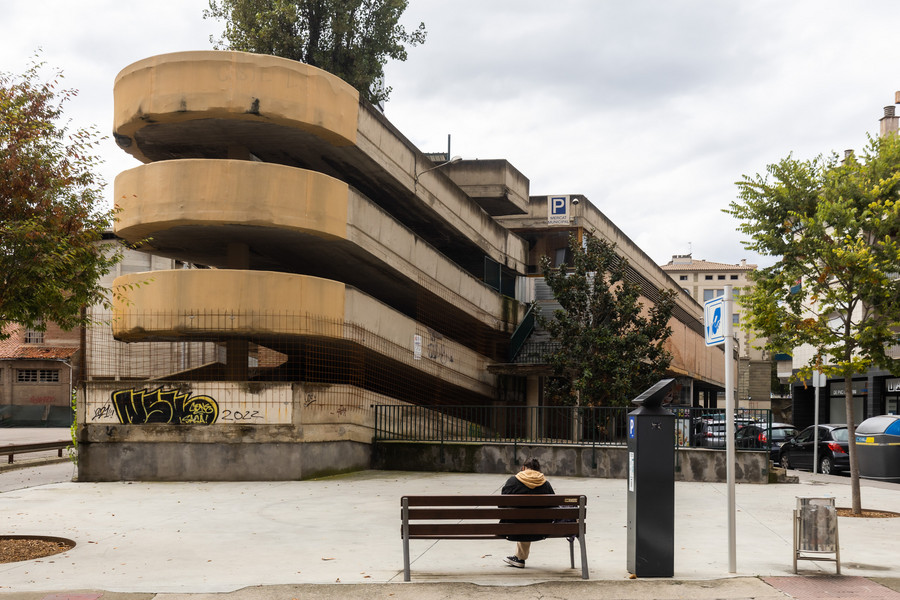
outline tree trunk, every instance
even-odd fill
[[[852,513],[857,515],[861,513],[861,497],[857,450],[855,440],[855,428],[853,402],[852,375],[846,375],[844,379],[845,392],[846,419],[848,434],[848,448],[850,464],[851,493],[852,499]]]

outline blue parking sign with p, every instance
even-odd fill
[[[569,215],[568,211],[569,205],[569,196],[548,196],[548,224],[569,224]]]
[[[566,197],[552,197],[551,200],[551,215],[564,215],[566,212]]]

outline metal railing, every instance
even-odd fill
[[[520,346],[512,362],[520,364],[545,364],[547,361],[547,356],[560,348],[561,344],[557,342],[528,340]]]
[[[517,327],[510,340],[508,359],[509,362],[514,362],[516,357],[524,344],[534,330],[535,326],[535,320],[534,305],[531,305],[528,309],[522,320]]]
[[[496,443],[558,445],[594,445],[627,446],[627,415],[635,407],[592,407],[452,406],[375,405],[375,442],[395,441],[455,443]],[[725,448],[725,409],[709,409],[693,407],[669,407],[675,415],[676,447]],[[767,430],[771,428],[771,411],[767,409],[741,409],[735,411],[735,430],[750,422]]]
[[[0,446],[0,456],[8,456],[8,463],[13,465],[15,456],[27,453],[31,453],[57,450],[57,457],[61,458],[63,456],[62,451],[72,446],[72,440],[61,440],[59,441],[34,443],[26,444],[11,444]]]

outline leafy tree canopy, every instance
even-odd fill
[[[851,154],[841,162],[837,156],[801,161],[789,157],[767,167],[766,175],[746,176],[737,183],[740,201],[732,202],[726,211],[741,221],[740,230],[750,237],[744,247],[779,259],[774,265],[749,273],[756,286],[739,300],[746,309],[745,321],[764,338],[769,351],[792,354],[803,345],[811,349],[810,358],[797,375],[805,379],[817,368],[833,377],[845,378],[846,420],[849,429],[853,512],[860,513],[859,479],[852,400],[852,376],[875,366],[900,374],[900,363],[885,351],[897,343],[900,326],[900,141],[895,135],[870,140],[860,157]]]
[[[212,18],[226,22],[222,40],[211,39],[215,47],[277,56],[303,62],[330,72],[352,85],[373,104],[380,104],[388,99],[392,88],[383,86],[383,69],[388,59],[405,61],[407,57],[406,45],[413,47],[425,41],[426,33],[423,22],[411,33],[398,23],[408,4],[408,0],[210,0],[209,9],[204,11],[204,18]]]
[[[555,376],[548,384],[548,392],[563,403],[597,406],[613,406],[626,405],[641,392],[664,377],[672,356],[663,346],[672,332],[668,325],[674,305],[675,291],[660,289],[654,303],[647,308],[640,300],[641,288],[627,275],[630,268],[627,261],[616,254],[614,245],[589,233],[582,245],[574,235],[569,238],[569,245],[573,259],[571,269],[565,265],[553,267],[549,257],[542,257],[541,268],[546,281],[562,308],[550,318],[538,314],[539,323],[549,331],[558,348],[546,356]]]
[[[43,330],[45,321],[54,321],[66,329],[82,324],[81,307],[105,300],[105,293],[98,280],[120,259],[117,254],[104,254],[97,244],[104,230],[112,226],[113,212],[102,207],[102,180],[94,171],[100,161],[92,154],[101,138],[91,129],[70,130],[63,120],[63,106],[77,92],[60,88],[61,73],[57,72],[47,82],[40,79],[42,64],[35,62],[21,75],[0,73],[0,331],[9,323],[18,323],[26,327]]]
[[[900,321],[900,202],[900,139],[895,135],[870,140],[861,157],[851,155],[841,162],[836,155],[802,162],[789,157],[768,167],[766,176],[744,177],[738,184],[740,202],[732,202],[726,211],[741,220],[740,231],[751,236],[745,247],[761,254],[780,257],[774,265],[748,273],[756,287],[739,298],[746,310],[745,322],[766,338],[769,350],[791,354],[798,346],[809,345],[817,350],[800,375],[807,378],[818,362],[829,376],[854,375],[876,365],[900,374],[900,363],[886,355],[886,346],[896,343]]]

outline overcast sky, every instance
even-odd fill
[[[691,252],[695,258],[727,263],[772,261],[744,251],[735,220],[720,211],[736,198],[735,182],[790,154],[803,159],[863,146],[900,86],[896,61],[900,4],[897,0],[621,0],[452,0],[412,0],[403,20],[409,28],[424,20],[429,35],[425,45],[410,50],[407,62],[390,64],[385,72],[393,93],[384,110],[388,118],[422,151],[446,151],[449,133],[452,154],[470,158],[506,158],[530,180],[530,194],[584,194],[657,263],[666,263],[672,255]],[[221,32],[221,24],[201,18],[207,0],[0,0],[0,71],[22,72],[38,47],[49,66],[65,71],[65,84],[81,91],[66,112],[76,125],[95,124],[104,135],[111,133],[113,80],[130,63],[155,54],[211,48],[208,35]],[[107,139],[103,145],[104,177],[111,184],[117,172],[138,164]]]

